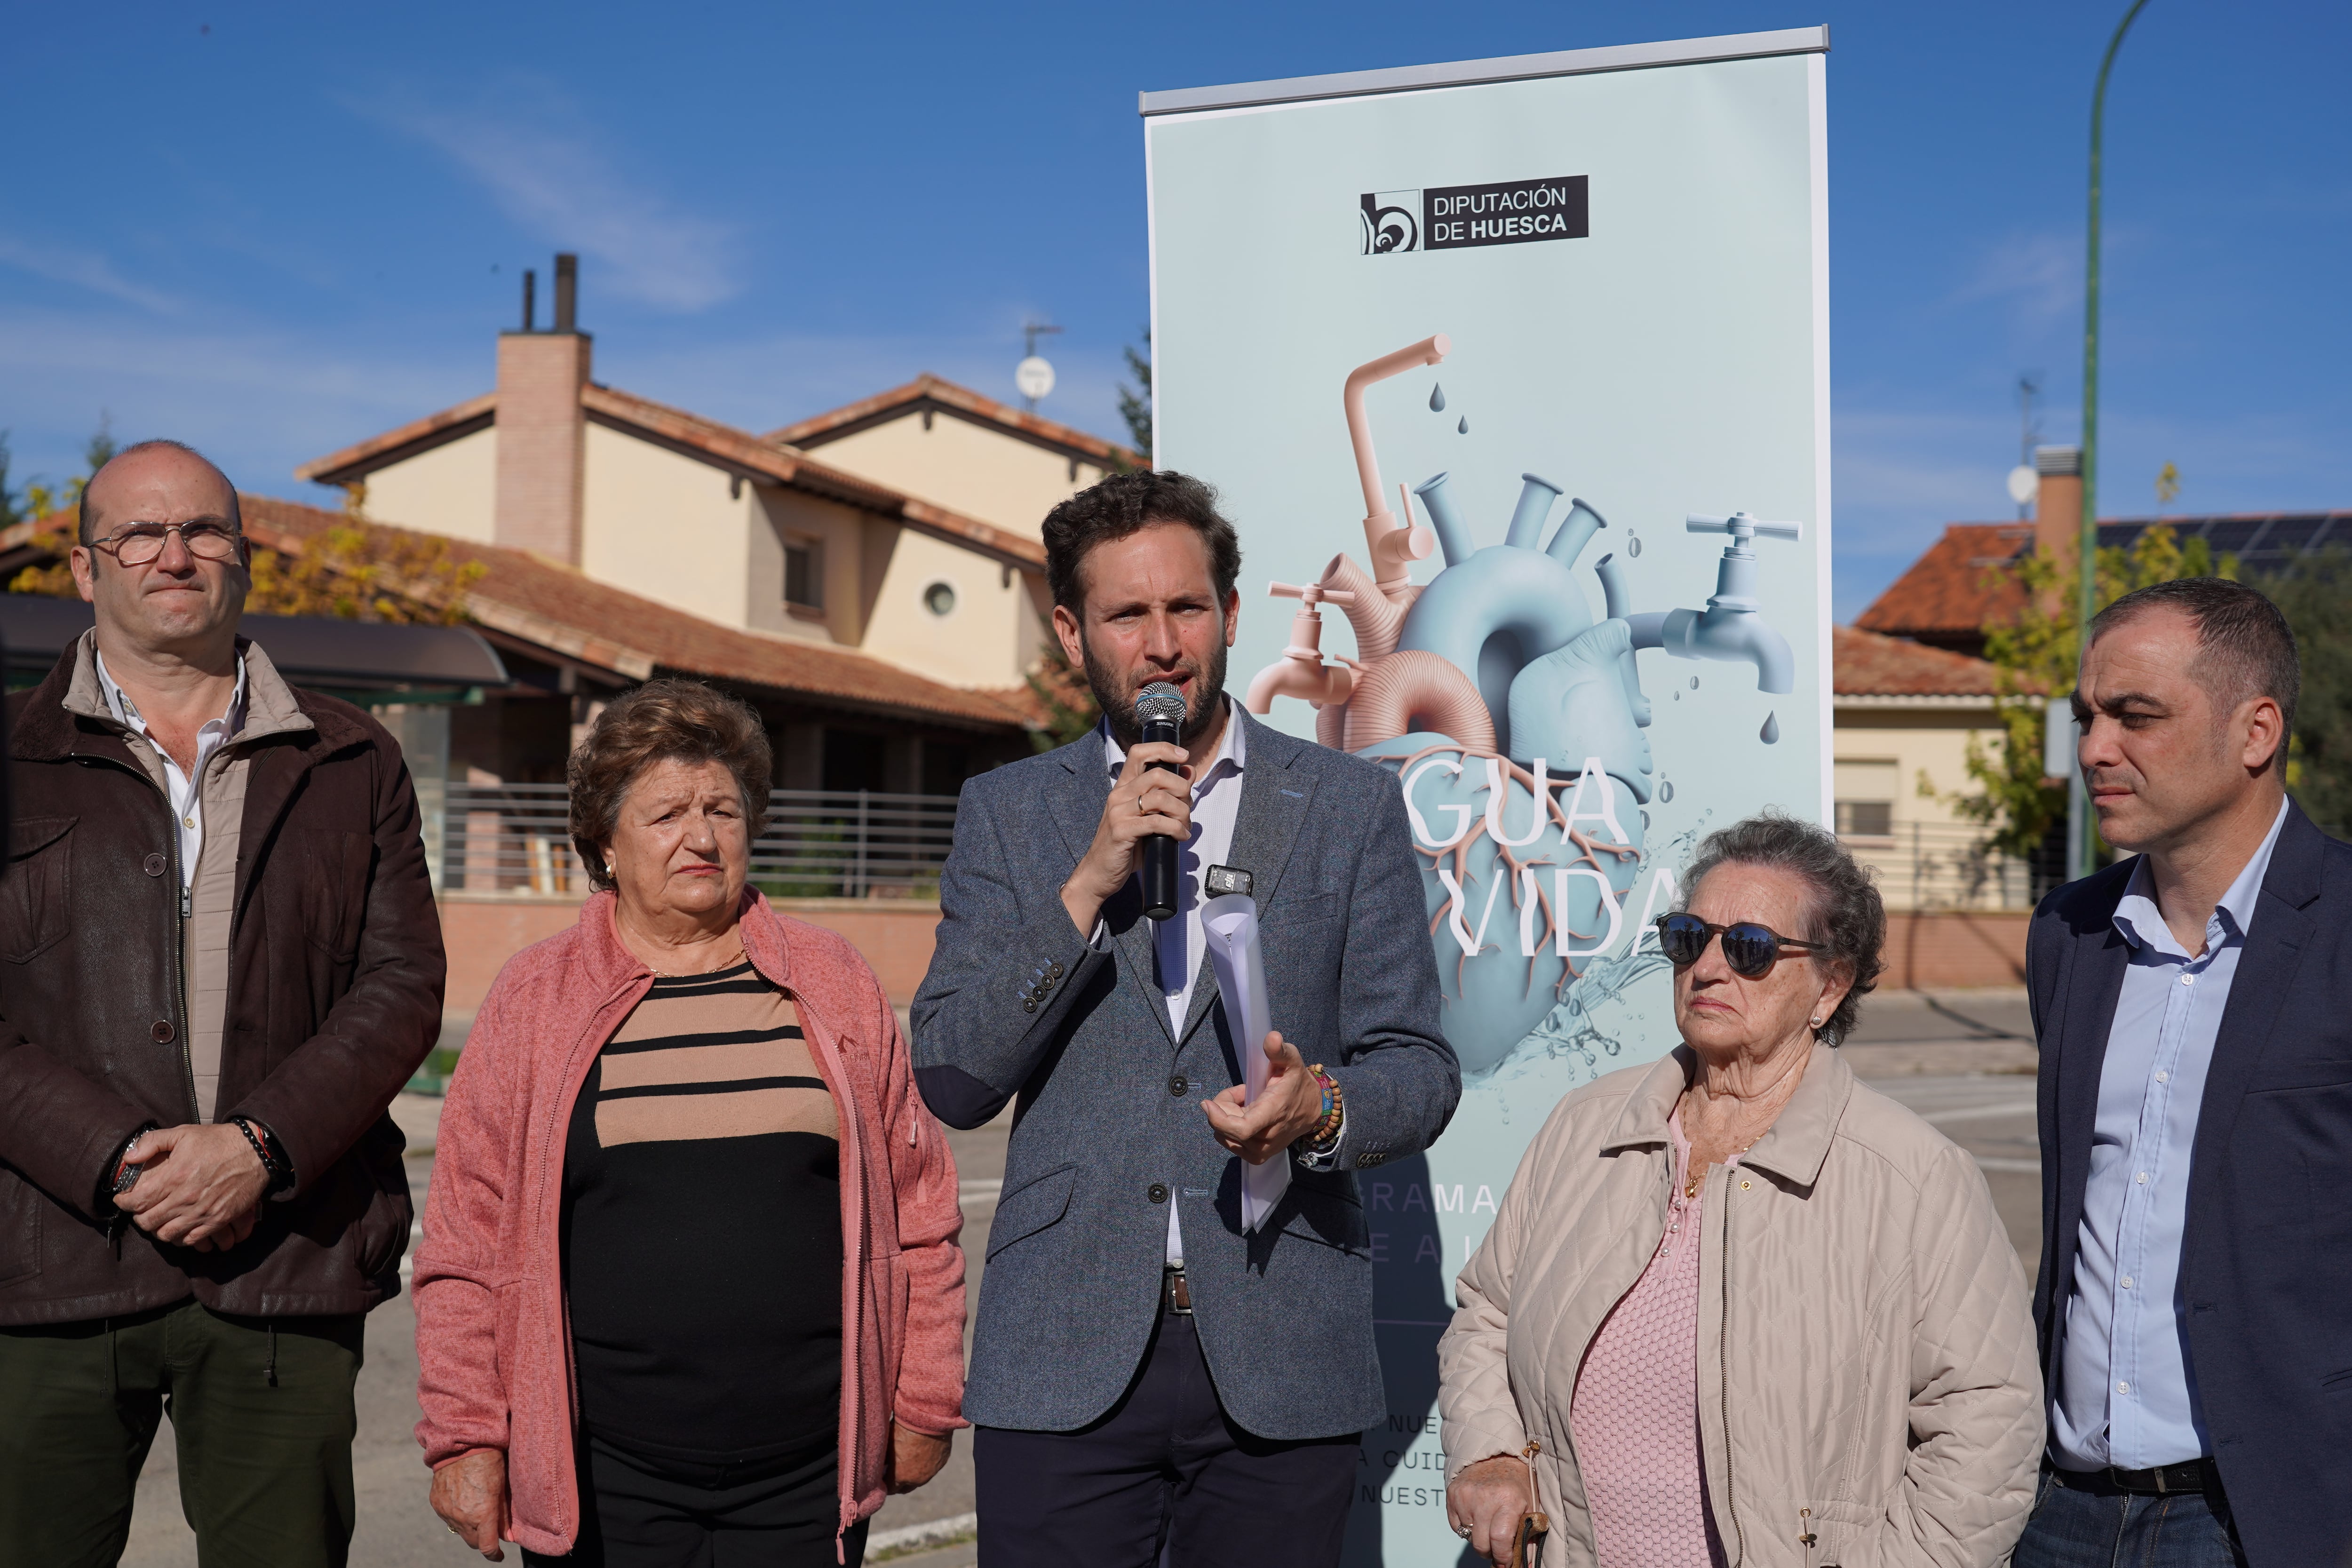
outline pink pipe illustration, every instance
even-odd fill
[[[1441,363],[1450,351],[1450,340],[1442,332],[1356,367],[1346,378],[1343,388],[1343,405],[1367,511],[1364,522],[1368,547],[1379,588],[1391,594],[1409,586],[1409,563],[1426,557],[1435,546],[1434,536],[1426,529],[1400,524],[1386,506],[1363,394],[1370,384],[1418,367]]]
[[[1363,669],[1348,709],[1346,747],[1350,752],[1413,731],[1430,731],[1444,735],[1469,752],[1492,754],[1496,749],[1495,728],[1486,706],[1468,677],[1440,654],[1412,649],[1392,654]]]

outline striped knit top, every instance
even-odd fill
[[[836,1108],[804,1042],[793,1000],[746,963],[712,974],[657,980],[601,1053],[574,1104],[565,1152],[562,1241],[583,1424],[609,1445],[652,1458],[752,1464],[832,1445],[837,1433],[841,1346],[842,1254]]]

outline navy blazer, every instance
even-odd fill
[[[1197,1331],[1225,1410],[1249,1432],[1283,1440],[1350,1435],[1378,1422],[1386,1408],[1373,1330],[1370,1237],[1354,1171],[1420,1152],[1443,1131],[1459,1097],[1459,1067],[1439,1027],[1440,991],[1417,861],[1396,776],[1376,765],[1264,726],[1234,704],[1231,721],[1247,725],[1247,760],[1227,863],[1253,871],[1273,1026],[1343,1087],[1347,1121],[1334,1171],[1294,1169],[1287,1194],[1255,1235],[1240,1231],[1239,1161],[1218,1145],[1198,1103],[1238,1081],[1239,1048],[1205,967],[1180,1029],[1154,982],[1151,931],[1134,879],[1103,910],[1111,936],[1098,952],[1073,926],[1059,892],[1095,836],[1110,783],[1098,734],[967,782],[941,885],[938,949],[912,1008],[916,1080],[931,1110],[951,1126],[976,1127],[1018,1096],[1001,1196],[991,1227],[963,1414],[980,1426],[1071,1431],[1104,1415],[1129,1384],[1157,1322],[1170,1203],[1178,1204]]]
[[[2352,1546],[2352,847],[2328,837],[2291,804],[2262,888],[2216,1039],[2194,1140],[2176,1311],[2183,1324],[2189,1373],[2242,1542],[2255,1568],[2335,1568]],[[2028,941],[2028,981],[2041,1053],[2038,1112],[2043,1177],[2043,1241],[2034,1305],[2045,1384],[2056,1387],[2055,1342],[2074,1274],[2105,1051],[2129,952],[2111,922],[2137,858],[2054,890],[2037,908]]]

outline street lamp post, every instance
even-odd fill
[[[2104,106],[2111,69],[2126,32],[2148,0],[2135,0],[2113,35],[2100,68],[2095,90],[2090,142],[2085,318],[2081,448],[2081,509],[2078,566],[2079,649],[2087,651],[2090,623],[2096,612],[2095,557],[2097,546],[2096,486],[2103,142]],[[2068,854],[2071,875],[2084,878],[2096,869],[2087,789],[2079,764],[2070,772]]]

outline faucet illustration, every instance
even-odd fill
[[[1763,522],[1740,510],[1727,518],[1689,516],[1685,527],[1692,533],[1719,532],[1730,536],[1719,563],[1717,590],[1705,612],[1681,608],[1661,613],[1622,614],[1623,587],[1612,557],[1599,564],[1609,616],[1625,617],[1633,628],[1633,648],[1662,647],[1674,658],[1752,664],[1757,670],[1759,691],[1786,694],[1794,689],[1793,659],[1788,642],[1762,618],[1755,591],[1757,558],[1750,545],[1758,536],[1801,541],[1801,524]]]
[[[1371,384],[1444,361],[1451,347],[1447,335],[1440,333],[1356,367],[1343,384],[1343,406],[1366,507],[1364,525],[1376,585],[1391,598],[1410,590],[1410,563],[1428,556],[1436,541],[1427,529],[1413,527],[1409,519],[1402,525],[1386,507],[1363,393]]]
[[[1299,586],[1276,582],[1268,584],[1270,595],[1300,599],[1300,608],[1293,619],[1291,640],[1282,658],[1260,671],[1252,681],[1244,702],[1248,710],[1261,715],[1270,711],[1275,696],[1299,697],[1317,709],[1345,706],[1349,700],[1355,682],[1354,661],[1343,659],[1325,665],[1318,645],[1321,632],[1320,603],[1328,601],[1346,606],[1355,602],[1358,593],[1317,583]]]

